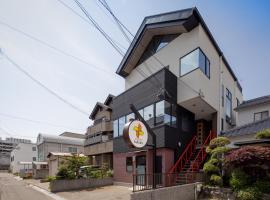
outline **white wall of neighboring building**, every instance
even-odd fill
[[[268,111],[270,115],[270,103],[264,103],[266,104],[262,104],[253,106],[248,106],[250,107],[240,109],[238,112],[237,126],[239,126],[250,123],[254,122],[254,114],[257,113],[261,112]]]
[[[37,159],[37,148],[36,144],[28,143],[19,143],[16,147],[11,153],[11,159],[10,168],[12,172],[12,173],[16,173],[20,172],[20,169],[23,169],[23,165],[20,165],[19,162],[29,162],[36,161]]]
[[[236,97],[241,102],[244,100],[241,92],[237,86],[237,82],[236,82],[223,61],[214,47],[212,43],[201,25],[188,32],[180,35],[166,46],[155,53],[155,58],[152,56],[134,69],[125,79],[125,86],[126,90],[132,87],[146,78],[143,76],[149,76],[163,68],[156,59],[160,60],[164,66],[169,66],[170,71],[178,77],[178,104],[200,96],[197,92],[201,91],[203,95],[202,99],[217,111],[217,130],[221,131],[221,118],[224,118],[224,130],[231,128],[231,126],[226,122],[225,109],[226,104],[222,108],[221,101],[221,88],[223,83],[225,92],[227,87],[232,94],[232,109],[233,109],[237,106]],[[200,47],[210,61],[210,80],[199,68],[179,78],[180,70],[180,58],[197,48]],[[236,113],[232,110],[232,120],[236,120]],[[224,102],[226,101],[226,95],[224,94]]]

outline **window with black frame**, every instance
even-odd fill
[[[210,61],[200,48],[197,48],[180,59],[180,76],[187,74],[192,71],[199,68],[210,80]]]

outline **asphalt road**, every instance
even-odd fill
[[[53,200],[53,199],[46,195],[38,191],[37,191],[26,184],[25,182],[21,181],[17,181],[17,180],[13,178],[13,176],[9,174],[4,172],[0,172],[0,200]]]

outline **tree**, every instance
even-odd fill
[[[224,137],[218,137],[210,141],[210,143],[206,150],[207,153],[211,155],[210,156],[209,160],[205,163],[203,168],[204,172],[208,174],[210,177],[210,184],[217,186],[218,185],[222,185],[223,183],[222,174],[222,170],[224,162],[224,153],[228,152],[229,150],[230,149],[226,146],[231,143],[230,142],[228,138]]]
[[[264,176],[265,176],[270,167],[270,147],[252,146],[246,146],[240,148],[236,150],[231,151],[225,158],[225,162],[227,167],[236,168],[242,168],[247,173],[254,177],[259,176],[263,177]]]
[[[79,174],[80,168],[81,167],[87,165],[87,161],[88,161],[87,157],[74,154],[72,157],[67,157],[64,163],[60,166],[58,171],[57,176],[60,179],[75,179],[80,177],[80,172]]]

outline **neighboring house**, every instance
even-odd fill
[[[89,118],[94,121],[92,126],[89,126],[87,130],[85,142],[85,155],[89,157],[89,161],[90,165],[104,166],[109,168],[113,168],[113,140],[112,142],[113,134],[113,123],[111,119],[112,111],[111,105],[114,97],[113,95],[109,95],[103,104],[98,102],[95,106]]]
[[[4,140],[0,138],[0,169],[9,169],[10,167],[10,154],[12,150],[16,147],[18,143],[31,143],[31,140],[22,139],[16,138],[7,138]]]
[[[56,176],[57,173],[60,166],[60,165],[64,164],[68,157],[70,157],[73,155],[70,153],[52,152],[50,152],[47,157],[48,159],[49,176]],[[83,154],[79,154],[80,158],[81,157],[85,156]]]
[[[19,143],[11,152],[11,156],[10,169],[12,173],[18,173],[25,168],[24,164],[19,164],[21,163],[25,163],[29,162],[32,163],[33,161],[37,161],[37,148],[36,144],[30,143]],[[30,168],[27,169],[32,169],[32,165],[31,164]]]
[[[235,126],[236,114],[233,109],[242,102],[242,89],[233,71],[196,8],[192,8],[183,10],[146,17],[143,21],[124,57],[116,73],[125,79],[125,91],[114,98],[112,106],[114,125],[113,155],[114,171],[114,181],[119,182],[125,182],[132,183],[132,174],[152,174],[152,151],[147,147],[140,149],[130,149],[122,138],[124,124],[134,117],[129,107],[132,102],[152,128],[157,137],[157,173],[168,173],[191,140],[197,134],[197,144],[201,146],[211,131],[217,134],[222,130],[226,130]],[[147,142],[151,145],[151,136]]]
[[[48,162],[40,162],[34,161],[32,162],[33,174],[33,178],[38,179],[43,179],[47,177],[49,175]]]
[[[58,136],[43,134],[39,134],[37,138],[38,157],[38,161],[47,161],[47,157],[50,152],[57,152],[76,153],[83,153],[84,151],[84,139],[81,139],[85,136],[76,137],[64,136]]]
[[[237,111],[238,117],[237,122],[237,126],[240,126],[254,122],[269,118],[270,108],[270,95],[266,96],[264,96],[253,99],[252,99],[245,101],[237,107],[236,106],[235,111]]]
[[[270,129],[270,120],[269,116],[270,108],[270,96],[268,95],[245,101],[234,109],[237,111],[237,127],[223,132],[222,135],[229,138],[232,146],[249,145],[255,144],[266,145],[270,145],[270,139],[256,139],[255,136],[257,132],[266,129]]]

